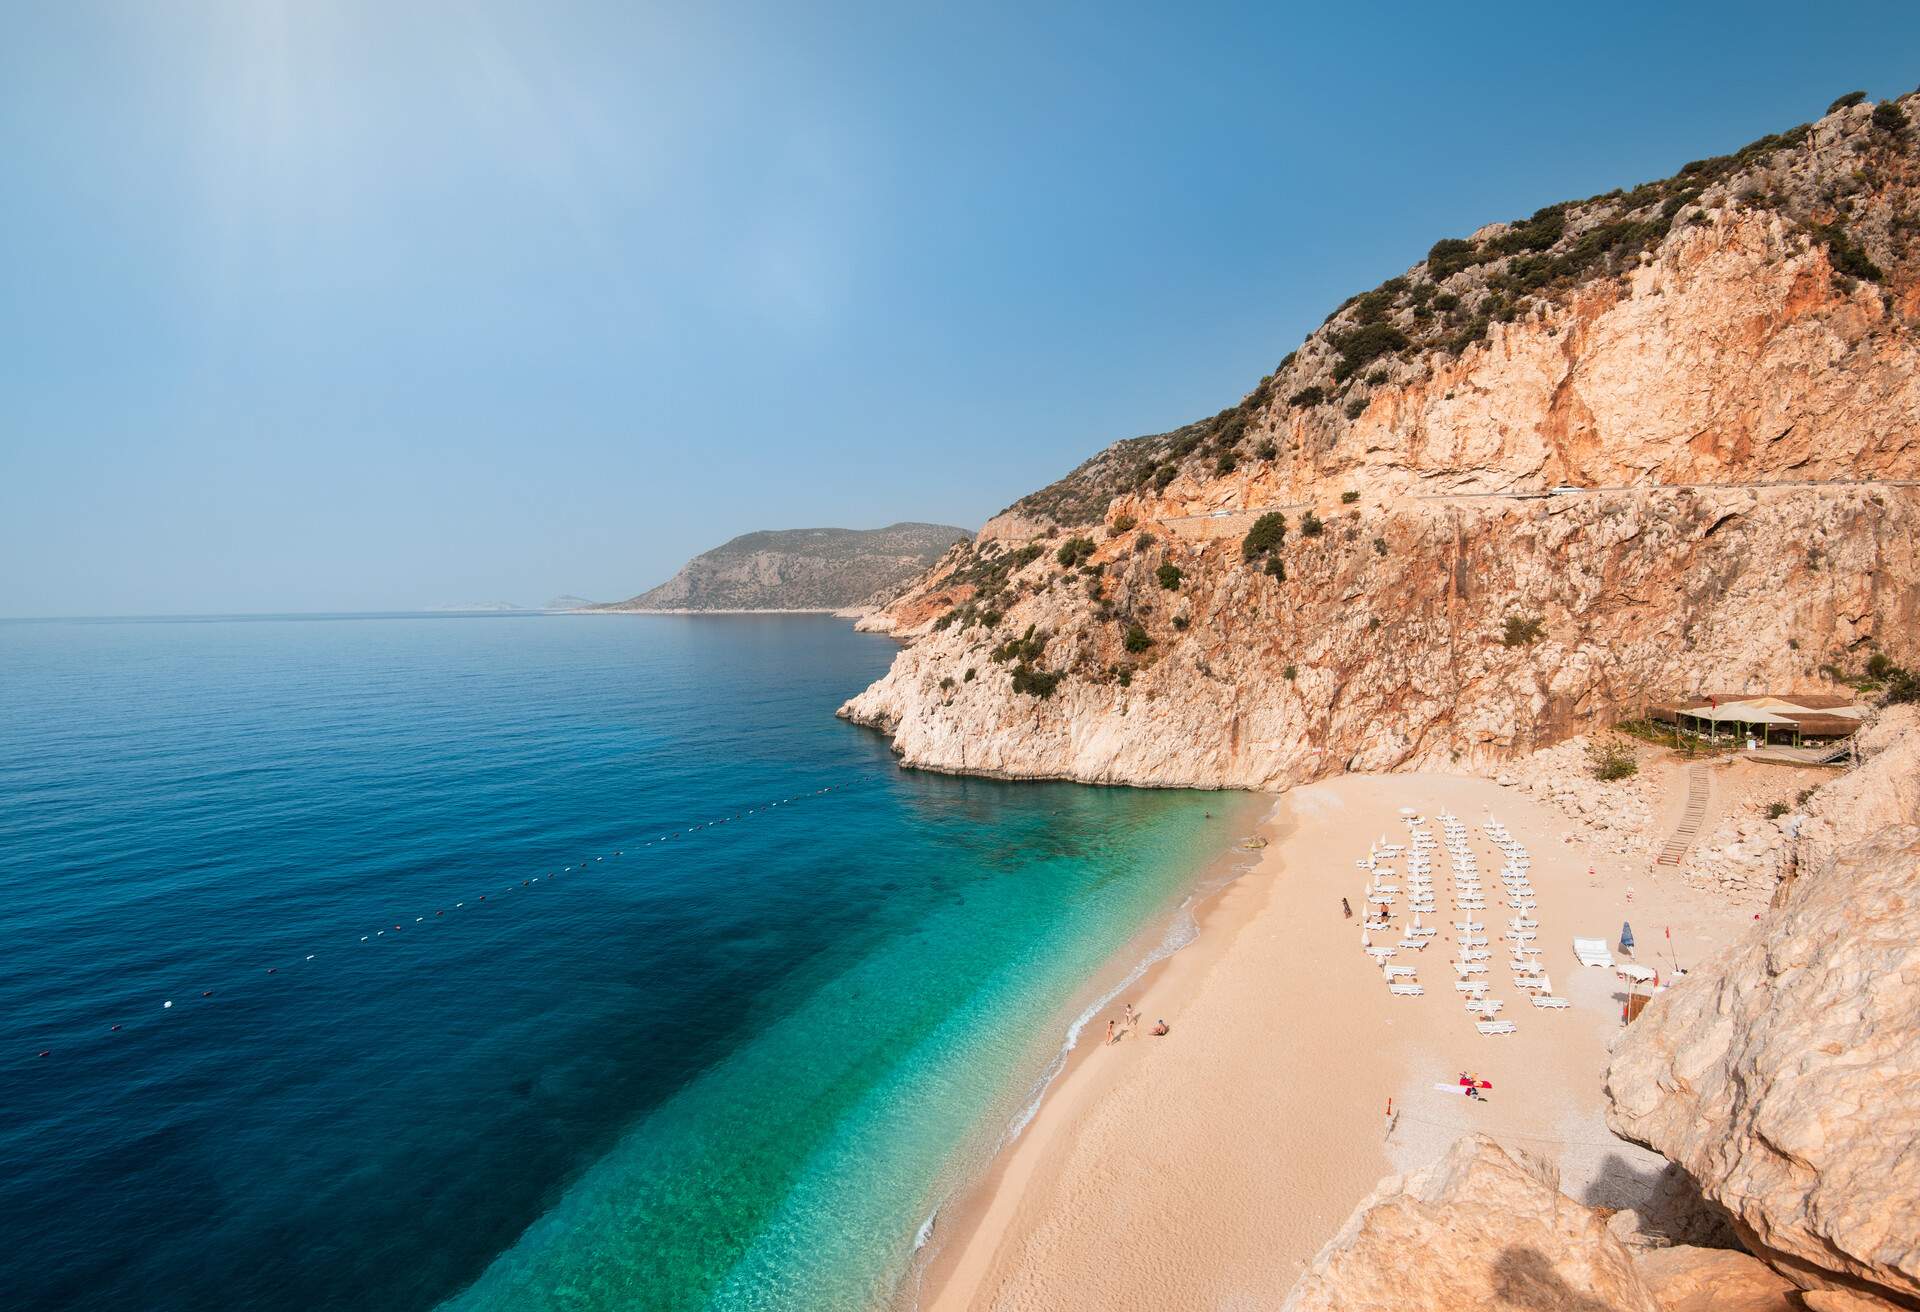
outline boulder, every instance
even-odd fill
[[[1884,824],[1920,824],[1920,726],[1916,726],[1916,706],[1902,705],[1884,709],[1869,726],[1861,730],[1856,744],[1864,763],[1819,787],[1809,800],[1796,844],[1796,863],[1800,872],[1812,874],[1825,870],[1841,847]]]
[[[1652,1004],[1618,1041],[1607,1072],[1608,1122],[1617,1132],[1661,1152],[1692,1175],[1706,1197],[1726,1208],[1745,1246],[1806,1289],[1857,1290],[1912,1307],[1920,1301],[1920,827],[1893,824],[1875,832],[1865,816],[1869,834],[1783,886],[1771,915]]]
[[[1797,1287],[1748,1254],[1733,1249],[1680,1247],[1649,1250],[1636,1256],[1635,1266],[1663,1312],[1798,1312]]]
[[[1282,1312],[1457,1312],[1464,1308],[1518,1307],[1543,1312],[1659,1312],[1660,1308],[1625,1247],[1609,1233],[1603,1214],[1560,1194],[1552,1166],[1511,1157],[1491,1140],[1478,1135],[1459,1139],[1442,1159],[1413,1174],[1387,1178],[1357,1209],[1292,1288]]]

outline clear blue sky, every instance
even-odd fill
[[[971,526],[1115,438],[1161,430],[1233,402],[1345,296],[1403,269],[1440,236],[1649,177],[1816,115],[1841,91],[1900,94],[1920,80],[1920,5],[1860,3],[1830,15],[1796,4],[1607,5],[945,5],[727,4],[64,0],[9,4],[0,15],[0,615],[406,608],[444,602],[626,596],[661,580],[683,557],[750,528],[931,520]]]

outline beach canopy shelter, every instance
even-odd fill
[[[1846,737],[1857,731],[1865,717],[1865,709],[1845,698],[1828,694],[1709,694],[1648,707],[1653,718],[1717,737],[1724,731],[1751,734],[1765,742],[1784,741],[1798,746],[1804,737],[1827,738]]]

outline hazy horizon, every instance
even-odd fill
[[[561,593],[615,601],[662,582],[687,558],[752,529],[926,521],[970,528],[1114,440],[1170,428],[1233,403],[1344,298],[1405,269],[1437,238],[1652,177],[1818,115],[1841,92],[1905,93],[1920,12],[1871,5],[1846,25],[1808,24],[1803,6],[1749,5],[1738,21],[1638,4],[1596,16],[1503,5],[1436,20],[1424,6],[1321,12],[978,8],[956,13],[752,5],[704,7],[77,3],[16,9],[0,49],[0,130],[8,146],[9,202],[0,215],[0,394],[7,398],[0,440],[0,615],[14,617],[382,612],[501,600],[534,607]]]

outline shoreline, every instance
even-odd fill
[[[991,1308],[1220,1306],[1239,1300],[1276,1301],[1381,1177],[1424,1164],[1465,1133],[1489,1133],[1557,1158],[1568,1190],[1617,1207],[1646,1198],[1666,1163],[1611,1135],[1604,1126],[1600,1077],[1619,1010],[1613,973],[1575,967],[1566,941],[1572,933],[1609,935],[1631,914],[1650,949],[1668,923],[1683,959],[1695,965],[1749,915],[1616,855],[1525,794],[1470,775],[1344,776],[1276,795],[1256,828],[1269,844],[1244,873],[1193,900],[1194,940],[1147,967],[1089,1026],[1135,1001],[1146,1025],[1165,1015],[1171,1035],[1080,1044],[1044,1092],[1026,1127],[938,1209],[934,1243],[895,1305],[941,1312]],[[1417,955],[1426,997],[1392,999],[1355,945],[1358,922],[1342,920],[1337,899],[1356,893],[1363,878],[1352,863],[1378,833],[1393,837],[1403,803],[1452,809],[1472,830],[1489,806],[1528,845],[1540,883],[1543,958],[1569,1011],[1539,1013],[1502,980],[1495,985],[1520,1033],[1491,1040],[1475,1033],[1451,986],[1448,946]],[[1466,1067],[1494,1079],[1496,1093],[1474,1105],[1434,1090]]]
[[[1194,868],[1186,892],[1149,921],[1092,974],[1063,1013],[1056,1051],[1028,1089],[1028,1096],[1014,1104],[983,1164],[959,1178],[923,1219],[915,1262],[882,1306],[902,1312],[923,1308],[951,1258],[952,1239],[972,1233],[990,1196],[1061,1090],[1103,1049],[1104,1033],[1089,1041],[1084,1035],[1127,997],[1137,996],[1170,967],[1208,939],[1208,923],[1218,902],[1257,871],[1260,858],[1273,847],[1272,821],[1277,795],[1235,791],[1231,805],[1246,807],[1243,815],[1226,814],[1229,836],[1226,845],[1206,855]],[[1269,841],[1266,849],[1246,849],[1244,840],[1255,833]]]
[[[1056,1132],[1055,1121],[1066,1119],[1055,1107],[1079,1104],[1108,1083],[1095,1061],[1107,1046],[1102,1039],[1076,1045],[1014,1131],[999,1146],[986,1170],[958,1188],[936,1213],[943,1241],[931,1249],[897,1307],[932,1310],[952,1305],[955,1290],[978,1283],[991,1256],[982,1243],[1004,1228]],[[1231,905],[1236,891],[1247,891],[1248,880],[1263,872],[1269,853],[1276,853],[1288,831],[1284,794],[1244,793],[1251,804],[1266,801],[1252,832],[1267,840],[1267,847],[1255,851],[1236,845],[1208,862],[1209,866],[1225,865],[1238,857],[1252,860],[1210,888],[1205,867],[1196,877],[1196,889],[1175,913],[1169,931],[1183,909],[1192,917],[1193,929],[1190,939],[1156,958],[1142,957],[1131,944],[1114,958],[1132,962],[1110,993],[1124,987],[1130,996],[1162,995],[1178,962],[1219,947],[1242,927]]]

